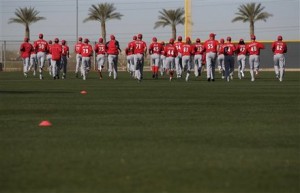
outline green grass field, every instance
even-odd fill
[[[273,72],[262,72],[256,82],[250,82],[249,76],[242,80],[234,79],[230,84],[218,78],[215,82],[191,79],[188,83],[179,79],[169,83],[168,79],[151,80],[149,72],[145,74],[145,80],[141,83],[129,78],[127,72],[121,72],[118,80],[107,79],[107,74],[102,81],[97,78],[96,73],[91,73],[86,81],[74,78],[72,73],[66,80],[52,80],[47,75],[44,81],[31,77],[25,79],[20,72],[0,72],[0,192],[7,193],[179,193],[300,193],[300,169],[300,72],[287,72],[283,82],[276,81]],[[53,124],[50,128],[37,126],[43,120],[48,120]],[[81,90],[87,90],[87,95],[79,94]]]

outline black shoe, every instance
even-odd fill
[[[155,78],[155,74],[154,75],[153,73],[152,78]]]
[[[212,79],[213,83],[215,80],[216,79]]]
[[[208,78],[207,81],[210,82],[211,80],[211,78]]]

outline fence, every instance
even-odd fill
[[[19,47],[22,42],[18,41],[0,41],[0,71],[22,71],[22,62],[19,51]],[[293,69],[300,70],[300,57],[299,53],[300,47],[300,41],[287,41],[288,51],[286,55],[286,59],[287,69]],[[271,50],[271,46],[272,42],[263,42],[265,45],[265,49],[261,53],[261,69],[268,69],[273,68],[273,54]],[[68,71],[75,71],[75,63],[76,65],[74,50],[74,46],[76,42],[70,42],[69,40],[68,45],[70,48],[70,58],[68,62]],[[124,51],[119,55],[119,70],[126,70],[126,59]],[[146,69],[148,71],[150,62],[148,54],[145,60],[145,65]],[[96,64],[95,57],[93,57],[93,69],[96,69]],[[124,48],[121,49],[124,50]]]

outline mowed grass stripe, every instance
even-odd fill
[[[249,78],[241,80],[235,79],[229,83],[220,79],[219,74],[215,82],[207,82],[204,77],[200,81],[192,78],[189,82],[177,79],[170,83],[167,78],[152,81],[150,73],[145,73],[145,80],[140,83],[130,78],[126,72],[121,72],[118,80],[104,79],[98,81],[96,73],[91,73],[87,81],[73,78],[71,73],[66,80],[51,80],[47,75],[43,81],[31,77],[24,79],[20,73],[0,73],[0,118],[1,124],[0,147],[0,192],[14,193],[19,192],[43,192],[77,192],[109,192],[137,192],[163,192],[188,193],[193,192],[232,193],[299,192],[299,99],[299,84],[300,78],[298,72],[287,72],[284,82],[279,83],[271,72],[262,72],[256,82],[250,82]],[[38,127],[38,123],[47,118],[54,126],[47,128]],[[81,95],[80,90],[87,90],[87,95]]]

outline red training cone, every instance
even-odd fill
[[[52,125],[49,121],[45,120],[41,122],[40,122],[39,126],[44,127],[52,126]]]
[[[83,90],[79,93],[83,94],[87,94],[87,91]]]

